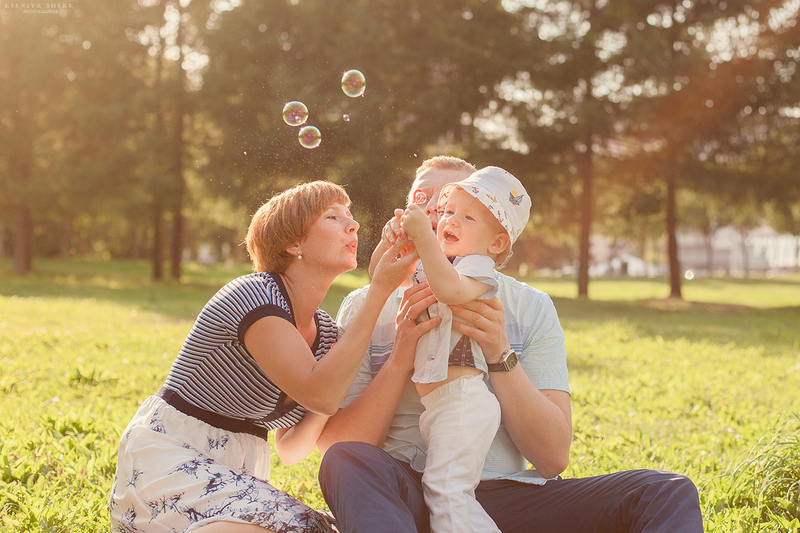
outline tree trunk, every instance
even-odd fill
[[[749,260],[747,244],[747,234],[748,230],[740,228],[741,244],[743,275],[745,279],[749,278]]]
[[[11,138],[14,145],[11,150],[10,168],[14,199],[13,236],[14,272],[18,274],[24,274],[32,270],[33,229],[32,214],[28,196],[28,185],[32,169],[30,155],[32,151],[30,137],[27,130],[28,126],[24,118],[25,107],[21,101],[22,88],[23,84],[20,53],[17,49],[11,55],[9,63],[9,72],[11,80],[10,95],[12,99],[11,108],[16,110],[11,119],[13,134]],[[10,25],[12,36],[11,42],[18,42],[16,27],[13,20]]]
[[[180,204],[173,213],[173,235],[171,251],[171,278],[175,280],[179,280],[181,275],[181,265],[183,240],[184,222],[184,218],[180,212]]]
[[[183,57],[182,49],[183,39],[182,17],[183,9],[179,0],[176,4],[179,16],[176,42],[180,53],[176,64],[177,68],[176,100],[175,117],[174,143],[173,147],[174,153],[174,172],[175,188],[173,202],[173,234],[171,252],[171,277],[175,280],[179,280],[181,275],[181,264],[183,243],[184,221],[182,214],[182,204],[185,185],[182,172],[183,134],[183,121],[184,115],[183,106],[185,89],[184,84],[184,72],[182,67]]]
[[[18,274],[24,274],[32,270],[32,257],[33,227],[31,211],[29,206],[25,203],[20,202],[15,206],[14,213],[14,271]]]
[[[164,127],[163,111],[161,106],[162,96],[162,85],[163,45],[159,39],[159,50],[156,60],[156,71],[154,89],[156,96],[156,111],[155,136],[158,141],[154,147],[154,152],[151,156],[156,158],[155,175],[151,176],[153,196],[153,222],[154,237],[151,261],[152,279],[161,281],[164,277],[164,238],[165,234],[164,223],[164,202],[163,198],[164,192],[161,182],[163,178],[160,174],[163,168],[166,137]]]
[[[152,254],[152,278],[155,280],[162,280],[164,276],[163,268],[164,252],[164,225],[163,208],[160,199],[157,198],[154,205],[153,214],[154,240]]]
[[[667,175],[667,195],[666,218],[668,245],[669,276],[670,280],[670,297],[681,299],[681,275],[676,234],[677,230],[677,214],[676,203],[675,176],[672,170]]]
[[[578,298],[588,298],[590,251],[590,241],[593,211],[593,165],[591,139],[591,134],[587,134],[586,151],[579,155],[579,160],[582,183],[581,212],[580,229],[578,283]]]
[[[61,258],[65,260],[70,258],[70,254],[72,234],[73,230],[72,221],[65,216],[61,221],[60,251]]]
[[[708,277],[713,277],[714,270],[713,257],[713,231],[709,228],[704,231],[704,238],[706,249],[706,267]]]

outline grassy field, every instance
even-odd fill
[[[707,532],[798,532],[800,523],[800,275],[789,278],[746,280],[696,278],[684,285],[684,302],[664,300],[668,292],[664,280],[592,280],[589,301],[577,300],[574,280],[549,278],[524,280],[552,295],[566,333],[574,413],[575,437],[567,476],[585,476],[632,468],[660,468],[688,474],[699,487]],[[107,499],[116,462],[117,440],[140,401],[160,387],[196,313],[220,286],[249,268],[187,265],[182,283],[149,281],[146,263],[88,263],[39,260],[34,275],[12,277],[8,260],[0,264],[0,531],[108,531]],[[325,508],[316,483],[317,453],[299,465],[284,468],[274,457],[273,483],[314,506]],[[361,273],[341,277],[322,306],[334,315],[344,294],[366,282]]]

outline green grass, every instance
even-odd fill
[[[684,285],[685,302],[662,300],[668,291],[663,280],[591,280],[589,301],[576,300],[574,280],[541,278],[525,280],[553,296],[566,333],[573,402],[575,434],[567,476],[595,475],[629,468],[662,468],[687,474],[698,484],[707,532],[798,531],[800,430],[800,277],[768,280],[695,279]],[[151,282],[147,263],[37,261],[34,275],[12,276],[8,260],[0,264],[0,531],[108,531],[107,499],[115,466],[118,437],[141,401],[161,385],[194,317],[212,294],[230,278],[249,272],[248,266],[220,267],[187,264],[182,281]],[[316,453],[299,465],[284,467],[273,457],[273,483],[316,507],[325,508],[315,480],[319,457]],[[366,282],[363,272],[340,276],[322,307],[334,315],[344,294]]]
[[[692,302],[738,305],[760,308],[789,307],[797,306],[800,301],[800,273],[772,279],[762,278],[711,278],[697,277],[691,280],[682,280],[682,296],[685,301]],[[590,279],[589,296],[591,300],[612,301],[623,301],[667,298],[670,292],[667,279],[662,278],[615,278],[613,279]],[[575,277],[527,277],[525,281],[555,297],[564,298],[577,298],[577,283]]]

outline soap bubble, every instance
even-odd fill
[[[413,203],[417,205],[424,205],[428,203],[428,199],[425,193],[421,189],[417,189],[413,192],[412,199]]]
[[[350,116],[347,114],[343,114],[343,116],[342,117],[345,122],[349,122],[350,120]]]
[[[312,149],[318,147],[321,142],[321,134],[318,128],[308,125],[310,126],[305,126],[299,131],[298,138],[302,146],[308,149]]]
[[[301,102],[297,101],[293,101],[286,104],[283,109],[283,119],[285,123],[291,126],[299,126],[305,123],[308,117],[308,108]]]
[[[341,82],[343,91],[347,96],[355,98],[363,95],[366,87],[366,81],[364,76],[359,70],[349,70],[343,74],[342,80]]]

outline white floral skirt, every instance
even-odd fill
[[[121,438],[116,472],[109,505],[112,529],[114,533],[153,532],[186,532],[200,526],[219,521],[256,524],[278,533],[289,532],[327,533],[335,531],[327,516],[314,510],[268,483],[270,471],[270,447],[266,440],[253,435],[222,430],[178,411],[159,397],[151,396],[142,404]]]

